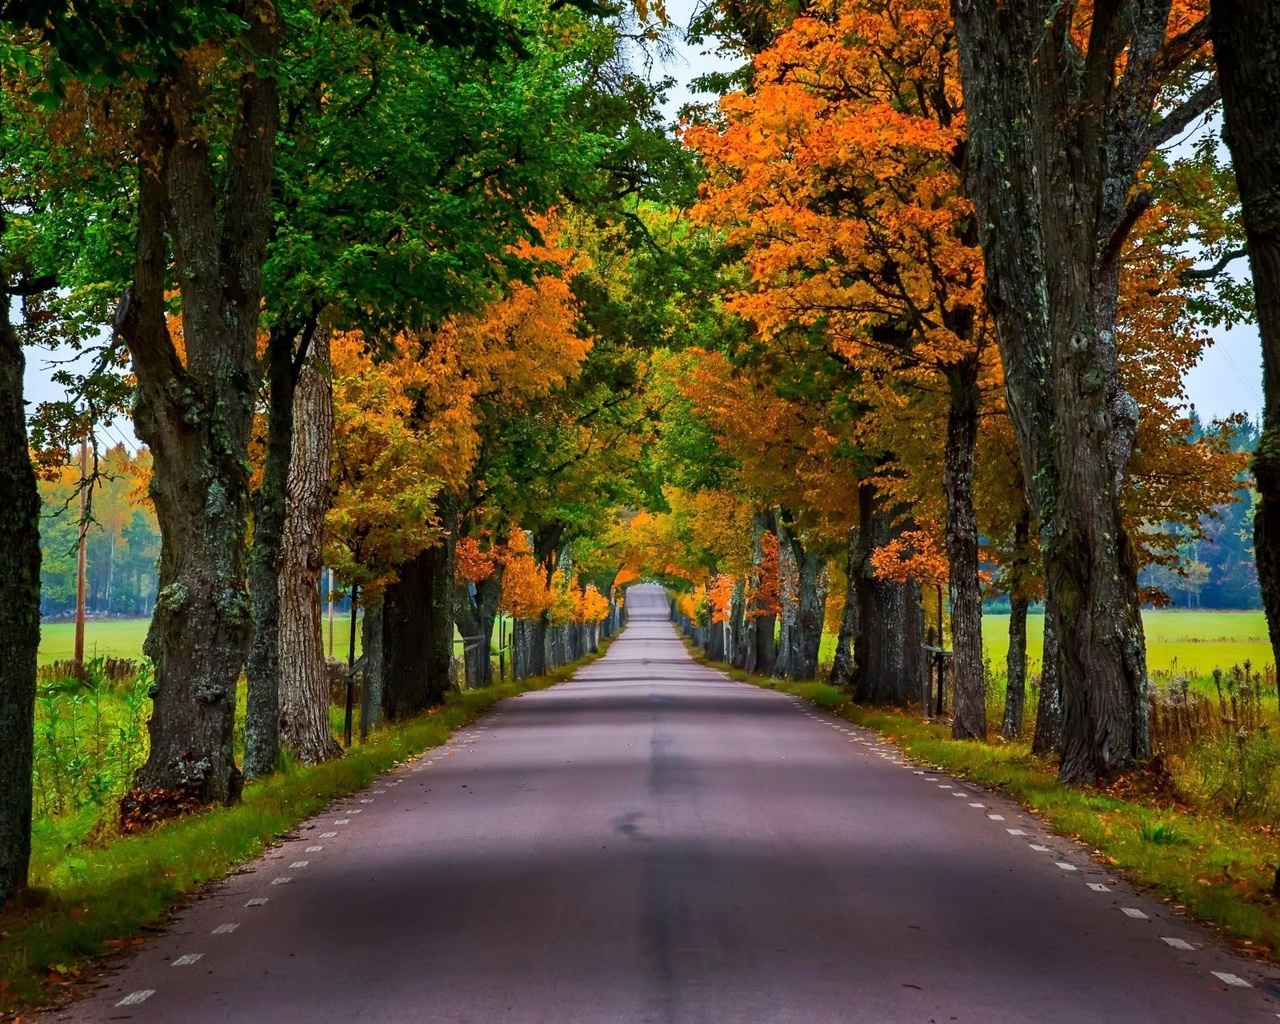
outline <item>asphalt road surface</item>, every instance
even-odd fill
[[[454,739],[310,821],[248,870],[212,887],[83,1001],[45,1020],[265,1024],[448,1024],[506,1022],[525,1024],[774,1024],[1144,1022],[1210,1024],[1278,1019],[1277,974],[1247,963],[1156,900],[1140,895],[1009,802],[915,767],[874,736],[784,695],[737,683],[691,661],[668,623],[660,590],[632,588],[630,625],[607,654],[565,685],[512,699]]]

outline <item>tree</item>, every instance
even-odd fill
[[[1212,83],[1184,85],[1208,38],[1208,24],[1193,7],[1173,13],[1170,0],[1100,0],[1088,6],[1040,0],[958,0],[956,24],[968,133],[967,190],[974,203],[1009,400],[1033,508],[1039,519],[1048,597],[1056,618],[1063,702],[1063,780],[1085,782],[1147,757],[1146,668],[1133,547],[1120,509],[1119,492],[1133,452],[1139,412],[1118,374],[1116,331],[1121,255],[1152,194],[1139,186],[1139,175],[1153,148],[1174,137],[1211,107],[1217,93]]]
[[[312,338],[309,358],[293,394],[293,430],[278,586],[280,591],[280,660],[279,719],[282,742],[305,765],[339,757],[341,749],[331,735],[329,720],[330,690],[322,643],[319,580],[322,564],[323,518],[329,501],[333,424],[333,407],[329,357],[331,325],[321,322]]]
[[[722,98],[723,127],[691,130],[687,137],[703,154],[711,177],[703,192],[701,215],[727,228],[729,245],[742,246],[752,282],[731,298],[730,307],[753,322],[765,339],[801,325],[822,334],[838,355],[861,372],[860,393],[870,407],[884,407],[886,420],[899,415],[903,391],[937,391],[945,395],[941,486],[946,498],[946,528],[955,650],[956,736],[985,737],[977,525],[973,494],[974,455],[983,393],[1000,382],[993,360],[972,211],[961,187],[964,135],[953,36],[945,2],[850,0],[826,10],[812,9],[782,32],[755,58],[750,90]],[[906,454],[864,428],[864,446]],[[905,438],[914,449],[929,445],[933,432]],[[924,466],[939,461],[932,451]]]
[[[1274,169],[1280,164],[1280,10],[1264,0],[1213,0],[1211,30],[1224,110],[1225,138],[1231,152],[1243,213],[1263,354],[1263,431],[1254,454],[1253,467],[1259,500],[1254,520],[1255,557],[1273,653],[1280,664],[1280,190]]]

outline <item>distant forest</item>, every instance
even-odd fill
[[[1253,515],[1257,497],[1247,474],[1243,474],[1233,502],[1215,507],[1213,514],[1202,519],[1203,537],[1188,537],[1179,550],[1181,561],[1177,568],[1155,567],[1147,569],[1140,575],[1140,585],[1164,592],[1172,607],[1208,609],[1261,609],[1261,597],[1254,559],[1253,540]],[[1233,450],[1252,452],[1258,441],[1260,427],[1247,417],[1241,417],[1223,428],[1216,425],[1206,429],[1195,417],[1192,440],[1219,429],[1226,429]]]
[[[136,456],[120,445],[99,454],[99,478],[92,491],[91,522],[87,535],[87,584],[86,609],[89,615],[149,616],[155,603],[160,539],[156,516],[145,494],[150,474],[150,453],[144,448]],[[50,620],[75,614],[78,523],[80,508],[77,486],[79,479],[79,451],[75,452],[71,463],[40,483],[42,516],[41,617]]]

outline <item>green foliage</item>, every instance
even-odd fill
[[[82,824],[95,822],[86,813],[111,816],[117,801],[129,787],[133,772],[146,757],[145,721],[150,709],[151,672],[146,662],[136,678],[124,684],[114,684],[106,675],[104,657],[87,660],[82,677],[69,677],[41,686],[37,694],[33,775],[35,817],[40,820],[74,817]]]
[[[1280,815],[1280,742],[1267,730],[1260,730],[1249,734],[1208,737],[1195,744],[1184,759],[1184,768],[1177,773],[1179,782],[1198,802],[1235,818],[1275,822]]]

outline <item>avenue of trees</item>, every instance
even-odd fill
[[[815,678],[824,630],[837,637],[831,679],[865,701],[904,704],[918,698],[924,643],[953,649],[954,735],[1031,734],[1069,784],[1103,779],[1150,756],[1141,604],[1191,590],[1217,531],[1230,529],[1241,574],[1253,512],[1259,590],[1280,648],[1280,377],[1280,16],[1266,0],[953,0],[706,3],[690,31],[738,60],[738,70],[701,83],[717,101],[687,109],[675,134],[661,112],[665,85],[648,66],[670,28],[660,7],[532,0],[105,2],[66,4],[0,3],[1,288],[8,296],[0,353],[0,900],[24,885],[29,857],[31,737],[40,613],[63,602],[56,527],[40,516],[41,490],[75,504],[72,452],[101,419],[127,409],[144,448],[131,471],[148,501],[117,510],[118,473],[95,476],[92,545],[110,538],[109,573],[132,574],[158,528],[158,577],[146,654],[155,668],[148,752],[120,809],[130,827],[238,797],[244,782],[276,771],[284,747],[305,764],[342,755],[329,727],[318,576],[327,565],[362,609],[367,711],[394,723],[440,704],[450,688],[455,630],[469,640],[465,678],[485,686],[496,622],[512,617],[515,671],[529,677],[582,654],[615,625],[626,583],[661,577],[712,656],[755,672]],[[1255,447],[1244,423],[1199,424],[1181,385],[1216,329],[1256,312],[1264,341],[1266,410]],[[29,414],[22,396],[23,345],[33,342],[95,352],[67,403]],[[1012,609],[1003,720],[988,723],[980,616],[993,595]],[[1046,649],[1035,722],[1025,724],[1027,610],[1045,603]],[[248,689],[242,765],[233,742],[240,679]],[[1238,281],[1247,254],[1254,288]]]

